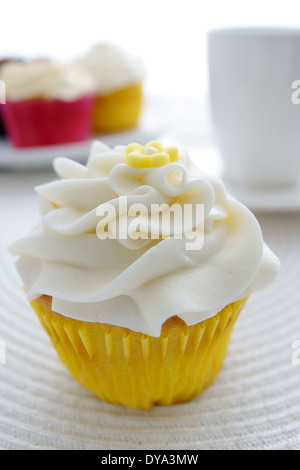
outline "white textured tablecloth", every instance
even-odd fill
[[[14,172],[0,173],[0,341],[6,344],[6,364],[0,365],[0,449],[120,449],[124,450],[143,449],[178,450],[227,449],[300,449],[300,362],[300,356],[292,347],[300,337],[300,214],[258,215],[265,239],[282,261],[282,269],[276,282],[268,289],[252,296],[237,322],[223,369],[212,386],[191,402],[173,407],[161,407],[148,412],[126,409],[104,403],[76,383],[58,359],[49,340],[27,302],[14,266],[14,259],[7,251],[7,244],[27,233],[38,218],[37,200],[33,187],[55,177],[51,171]]]

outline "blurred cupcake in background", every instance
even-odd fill
[[[0,102],[0,137],[4,136],[5,134],[5,129],[3,124],[2,115],[2,105]]]
[[[115,45],[107,43],[99,43],[89,50],[86,54],[75,61],[84,66],[92,75],[96,83],[96,97],[93,115],[93,131],[97,133],[112,132],[135,127],[141,113],[143,92],[142,94],[142,86],[145,74],[145,68],[143,60],[141,58],[131,54],[119,47]]]
[[[12,63],[6,64],[1,68],[0,77],[6,84],[6,104],[3,108],[3,120],[9,138],[15,147],[29,147],[55,145],[84,141],[90,137],[95,84],[93,79],[87,70],[77,64],[66,64],[48,60],[38,60],[24,63]]]

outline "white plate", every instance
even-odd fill
[[[236,184],[223,178],[225,184],[228,191],[240,201],[250,208],[252,210],[256,212],[277,212],[300,211],[300,180],[297,185],[291,187],[267,188],[250,188]]]
[[[300,179],[297,185],[274,188],[253,188],[243,185],[237,184],[232,181],[227,179],[222,173],[222,162],[219,154],[212,142],[206,142],[205,144],[193,149],[190,153],[194,163],[207,172],[222,179],[229,193],[252,210],[254,212],[267,212],[278,213],[300,211]]]
[[[51,167],[54,158],[60,156],[70,158],[82,163],[86,162],[92,140],[98,139],[111,147],[120,144],[128,144],[132,142],[138,142],[142,144],[157,138],[158,134],[154,131],[137,129],[111,134],[95,136],[90,140],[81,143],[67,144],[55,146],[39,147],[35,147],[23,149],[14,148],[6,139],[0,137],[0,169],[34,169]]]

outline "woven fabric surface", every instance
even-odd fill
[[[140,449],[181,450],[300,449],[300,355],[296,349],[300,335],[300,215],[296,213],[284,214],[258,215],[265,239],[282,261],[280,276],[270,288],[251,297],[236,324],[224,365],[214,384],[198,397],[187,403],[170,407],[158,407],[149,412],[127,409],[104,403],[77,384],[60,362],[45,333],[27,302],[14,265],[14,258],[7,252],[7,245],[26,234],[39,217],[34,186],[50,180],[55,176],[51,173],[32,172],[31,174],[13,173],[0,173],[0,342],[6,348],[6,364],[0,364],[0,448],[9,450],[38,449],[59,449],[129,450]]]

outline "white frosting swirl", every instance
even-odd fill
[[[115,45],[107,43],[100,43],[91,48],[84,56],[77,59],[76,62],[85,67],[92,75],[96,83],[96,90],[99,95],[108,94],[127,86],[138,84],[143,80],[145,73],[145,67],[142,59],[130,53]]]
[[[93,94],[95,89],[95,82],[89,72],[79,65],[73,64],[62,63],[51,61],[31,61],[33,62],[15,63],[9,63],[4,65],[1,69],[1,79],[6,83],[6,95],[8,100],[12,101],[16,101],[39,98],[50,99],[59,99],[67,101],[74,100],[87,95]]]
[[[63,157],[56,159],[54,164],[59,180],[36,187],[39,197],[42,225],[33,233],[11,245],[10,251],[18,256],[17,267],[30,301],[44,294],[52,296],[52,309],[62,315],[88,322],[101,322],[120,326],[159,337],[162,325],[170,316],[177,315],[190,326],[214,315],[229,303],[240,299],[256,290],[267,287],[276,277],[279,267],[278,259],[263,242],[261,229],[255,217],[246,207],[227,195],[221,182],[204,174],[184,159],[175,163],[155,168],[135,168],[128,165],[125,159],[125,146],[118,146],[111,150],[100,142],[94,142],[86,167]],[[101,217],[97,216],[97,208],[105,208],[109,202],[116,207],[122,196],[128,196],[128,205],[134,202],[144,203],[148,208],[153,203],[204,203],[204,217],[195,230],[204,229],[204,246],[198,250],[186,250],[185,239],[168,238],[148,239],[141,240],[99,239],[95,232]],[[158,227],[152,227],[148,217],[144,225],[144,230],[152,233]],[[116,217],[120,223],[123,214],[116,211]],[[128,227],[133,218],[128,217]]]

